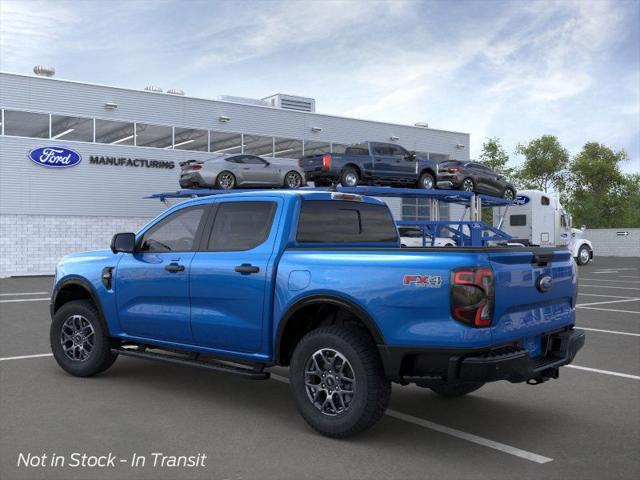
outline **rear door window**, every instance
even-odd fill
[[[301,243],[398,243],[397,232],[393,218],[386,206],[359,202],[332,200],[326,201],[303,201],[297,231],[297,241]]]
[[[219,204],[207,246],[207,251],[240,251],[253,249],[265,242],[269,235],[276,209],[276,203],[265,201],[245,201],[241,202],[223,202]]]

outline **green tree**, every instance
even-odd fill
[[[512,176],[514,169],[507,166],[510,159],[509,156],[504,149],[499,138],[495,137],[487,138],[482,147],[482,151],[479,157],[480,162],[490,168],[506,176]]]
[[[639,175],[625,175],[621,172],[619,164],[627,159],[627,155],[623,150],[615,151],[608,147],[596,142],[588,142],[572,160],[569,167],[569,188],[567,194],[568,200],[566,204],[574,219],[576,225],[584,224],[594,228],[627,227],[640,224],[639,218],[639,191],[640,180]]]
[[[515,176],[519,187],[540,189],[546,192],[552,187],[557,192],[562,192],[566,184],[566,171],[569,161],[569,152],[563,148],[556,137],[552,135],[544,135],[539,138],[531,140],[526,144],[517,144],[516,153],[525,156],[524,163]]]

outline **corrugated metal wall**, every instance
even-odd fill
[[[365,140],[389,141],[391,135],[400,137],[398,143],[409,149],[441,153],[466,160],[469,154],[469,135],[465,134],[283,110],[275,108],[245,105],[142,91],[137,91],[36,77],[0,73],[0,104],[2,108],[165,125],[228,131],[347,144]],[[160,202],[140,199],[151,193],[178,189],[179,162],[191,158],[208,158],[210,154],[202,152],[88,143],[3,136],[0,140],[0,214],[31,214],[117,216],[148,216],[160,212]],[[77,166],[66,169],[44,168],[28,160],[27,153],[35,147],[57,145],[73,149],[82,155],[83,161]],[[176,166],[174,170],[96,165],[88,163],[91,155],[175,161]],[[106,102],[114,102],[119,106],[113,111],[103,107]],[[223,124],[217,118],[223,115],[231,119]],[[311,132],[311,126],[323,128],[319,133]],[[465,145],[463,149],[456,148],[457,144]]]

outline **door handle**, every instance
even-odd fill
[[[235,267],[235,271],[243,275],[248,275],[253,273],[257,273],[260,271],[259,267],[249,264],[245,263]]]
[[[171,263],[167,265],[166,264],[165,268],[168,272],[175,273],[180,272],[185,270],[185,269],[184,265],[180,265],[176,263]]]

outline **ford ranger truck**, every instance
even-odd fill
[[[108,250],[66,255],[57,267],[51,302],[50,344],[57,363],[70,374],[81,377],[96,375],[108,369],[120,355],[198,367],[254,379],[268,379],[270,366],[289,367],[290,388],[301,416],[317,431],[331,437],[347,437],[369,428],[383,415],[389,402],[392,382],[422,386],[446,397],[468,394],[495,380],[536,384],[558,377],[559,367],[569,364],[584,343],[584,331],[575,330],[576,268],[569,250],[520,247],[402,249],[389,207],[377,199],[344,193],[320,191],[256,191],[248,193],[230,193],[185,201],[167,210],[136,233],[116,233]]]
[[[346,147],[345,154],[329,153],[306,156],[299,160],[299,166],[304,170],[307,181],[313,181],[315,186],[326,186],[338,183],[347,187],[368,184],[413,187],[428,189],[436,188],[436,181],[438,173],[438,163],[406,150],[402,146],[394,144],[374,142],[364,142]]]

